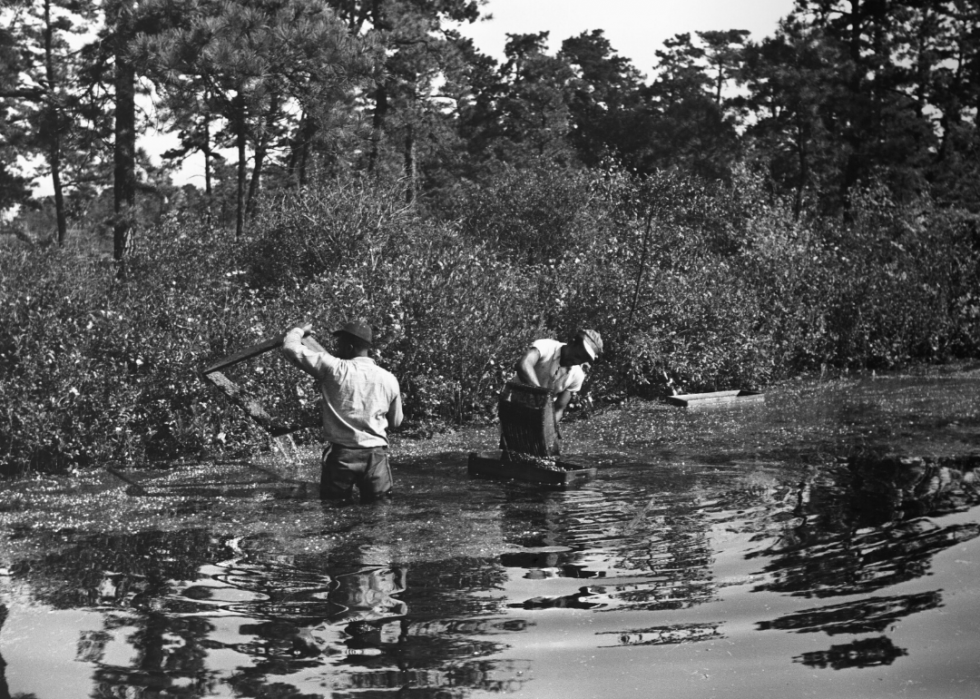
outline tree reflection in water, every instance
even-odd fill
[[[538,596],[511,605],[516,608],[537,609],[564,607],[602,611],[657,611],[686,608],[712,599],[714,592],[710,569],[713,557],[707,521],[710,514],[698,503],[698,488],[681,488],[655,498],[646,491],[608,484],[602,490],[590,489],[558,493],[522,490],[511,491],[502,512],[505,541],[527,549],[503,554],[499,560],[505,568],[526,570],[525,577],[542,579],[552,577],[587,579],[590,583],[571,594],[550,597]]]
[[[788,615],[771,622],[760,622],[757,627],[761,630],[779,629],[795,631],[799,633],[822,631],[830,635],[845,633],[855,634],[881,632],[901,618],[911,614],[937,608],[941,605],[941,594],[937,591],[923,593],[889,597],[874,597],[845,604],[818,608]]]
[[[866,595],[928,575],[934,554],[978,536],[980,528],[976,523],[943,525],[927,517],[968,509],[980,500],[973,484],[973,461],[941,463],[933,460],[888,456],[860,455],[851,458],[846,469],[837,472],[835,480],[808,484],[808,497],[801,499],[796,514],[799,525],[770,548],[751,555],[771,560],[764,568],[772,580],[755,588],[757,592],[767,591],[814,598]],[[844,604],[815,608],[756,624],[760,630],[783,629],[802,633],[823,631],[829,635],[883,632],[903,617],[943,606],[940,590],[900,596],[875,596]],[[795,661],[815,667],[839,669],[887,664],[908,653],[883,636],[831,647],[828,651],[805,654]]]
[[[841,645],[835,645],[826,651],[806,653],[793,660],[808,666],[819,668],[832,668],[838,670],[850,668],[861,668],[892,664],[897,658],[907,655],[907,651],[897,647],[886,636],[856,640],[852,643]]]
[[[876,458],[862,455],[851,459],[847,467],[836,471],[831,479],[813,480],[806,484],[807,497],[801,499],[795,511],[797,525],[784,533],[773,545],[749,556],[771,560],[764,568],[773,580],[757,589],[811,597],[829,597],[871,592],[926,575],[934,553],[980,535],[978,524],[942,526],[924,515],[934,516],[966,509],[980,502],[971,473],[934,463],[931,467],[923,459]]]
[[[691,624],[681,624],[615,633],[600,632],[599,636],[612,635],[616,637],[616,645],[629,646],[644,646],[667,645],[719,639],[723,637],[718,628],[718,624],[698,623]]]
[[[52,553],[18,568],[17,575],[30,583],[35,600],[59,609],[82,608],[102,611],[103,627],[81,634],[76,659],[95,664],[93,696],[159,696],[204,697],[219,693],[219,685],[228,685],[240,697],[315,696],[327,689],[336,696],[368,689],[391,691],[411,687],[414,696],[464,696],[472,690],[515,691],[527,680],[527,662],[485,659],[505,646],[487,637],[522,632],[525,622],[506,618],[468,619],[475,610],[467,601],[466,582],[482,586],[500,576],[496,561],[476,559],[418,566],[420,574],[455,581],[456,588],[426,586],[415,612],[402,598],[412,581],[407,567],[379,564],[370,541],[353,538],[323,558],[295,561],[248,551],[238,539],[217,540],[203,530],[90,537],[53,534]],[[113,664],[109,658],[132,657],[127,665]],[[112,652],[110,647],[123,642],[130,652]]]
[[[0,699],[10,699],[10,695],[5,673],[6,663],[0,654]],[[1,631],[8,615],[8,610],[5,604],[0,604],[0,629]]]
[[[202,529],[93,536],[71,531],[31,533],[33,550],[51,552],[9,569],[39,602],[57,608],[101,612],[101,628],[87,629],[78,640],[76,660],[96,666],[92,696],[179,696],[306,697],[392,694],[406,689],[418,697],[460,697],[477,692],[509,692],[526,688],[531,661],[498,658],[532,649],[557,625],[587,618],[593,628],[570,641],[586,647],[652,647],[716,641],[731,633],[723,588],[734,583],[749,593],[796,597],[794,611],[775,619],[752,618],[743,628],[786,633],[826,633],[842,643],[824,651],[801,654],[792,661],[817,669],[885,665],[906,653],[885,636],[897,621],[944,605],[938,589],[902,595],[889,588],[928,575],[936,553],[980,534],[978,524],[944,524],[940,515],[977,502],[965,472],[956,478],[949,464],[917,464],[890,484],[887,470],[853,463],[799,473],[795,464],[719,463],[683,469],[671,464],[630,464],[584,488],[560,493],[502,483],[464,492],[444,486],[445,470],[433,469],[434,486],[398,511],[398,521],[370,528],[355,517],[337,517],[316,534],[261,533],[239,538]],[[462,554],[420,549],[453,534],[474,512],[490,523]],[[716,558],[728,535],[745,545],[720,565]],[[750,582],[719,580],[724,565],[731,565]],[[403,552],[384,548],[397,537],[410,538],[419,532]],[[316,554],[299,552],[313,537],[319,537]],[[519,635],[536,633],[522,649]],[[740,552],[752,548],[747,565]]]

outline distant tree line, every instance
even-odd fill
[[[508,35],[503,63],[479,52],[457,28],[482,17],[480,0],[5,0],[0,15],[0,210],[22,204],[22,218],[47,221],[62,245],[71,226],[98,227],[112,234],[114,257],[121,261],[135,243],[137,224],[161,210],[160,201],[179,202],[243,233],[267,194],[319,181],[356,176],[397,176],[403,180],[405,199],[443,207],[462,182],[478,182],[501,167],[550,160],[562,167],[617,167],[642,176],[666,170],[711,181],[730,181],[734,169],[747,167],[765,176],[775,196],[791,198],[795,213],[849,217],[854,192],[866,186],[885,186],[897,202],[922,197],[975,214],[980,204],[980,132],[980,1],[967,0],[799,0],[770,36],[755,43],[743,29],[678,34],[664,43],[650,77],[616,52],[600,29],[566,39],[555,54],[547,49],[548,33]],[[167,172],[190,156],[204,160],[203,186],[175,191]],[[151,127],[177,138],[158,169],[135,144]],[[39,162],[53,194],[41,201],[32,198],[29,183],[17,165]]]

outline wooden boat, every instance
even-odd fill
[[[473,477],[513,480],[559,487],[566,487],[591,480],[597,475],[597,469],[567,458],[560,458],[555,463],[555,467],[545,468],[530,463],[506,460],[502,452],[470,452],[468,462],[468,474]]]
[[[764,393],[748,390],[729,390],[706,393],[688,394],[681,394],[668,397],[667,402],[673,405],[688,408],[704,408],[727,407],[758,403],[763,403],[765,399]]]

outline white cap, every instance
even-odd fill
[[[593,330],[582,330],[579,334],[582,340],[582,344],[589,356],[591,360],[595,360],[602,351],[602,342],[601,338],[597,332]]]

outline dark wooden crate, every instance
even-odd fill
[[[508,382],[500,394],[498,407],[503,445],[508,451],[517,452],[538,456],[548,456],[559,452],[558,437],[555,423],[551,392],[544,388],[527,385],[517,382]]]
[[[557,471],[536,467],[531,464],[507,461],[501,452],[470,452],[468,462],[468,474],[472,477],[477,477],[510,480],[516,480],[559,487],[564,487],[593,480],[597,473],[596,468],[567,459],[558,459],[557,464],[566,470]]]
[[[764,393],[748,390],[730,390],[716,392],[693,394],[683,394],[667,397],[667,402],[673,405],[688,408],[704,408],[727,407],[757,403],[763,403],[765,399]]]

